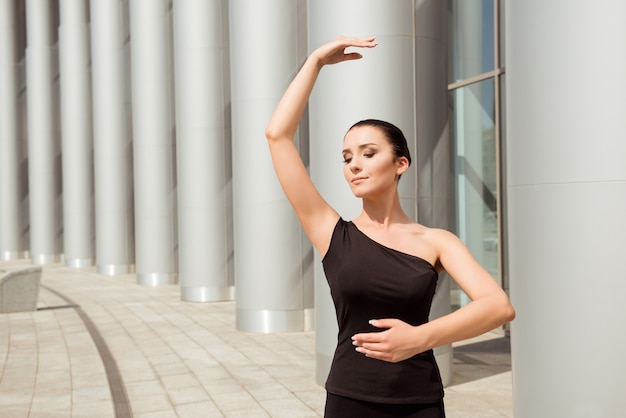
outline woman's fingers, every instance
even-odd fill
[[[363,56],[357,52],[344,53],[346,48],[351,47],[372,48],[376,46],[375,39],[374,37],[364,38],[350,38],[342,36],[320,47],[316,52],[321,62],[326,65],[330,64],[334,64],[342,61],[359,59]]]

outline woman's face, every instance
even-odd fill
[[[357,198],[374,197],[392,187],[396,189],[398,176],[405,172],[408,167],[408,160],[404,157],[396,158],[391,145],[380,129],[372,126],[361,126],[350,129],[344,139],[344,148],[342,153],[344,161],[344,174],[352,191]]]

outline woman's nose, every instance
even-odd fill
[[[351,172],[355,173],[361,171],[361,169],[360,165],[357,160],[353,158],[350,163],[349,167],[351,171]]]

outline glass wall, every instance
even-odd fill
[[[501,153],[500,90],[500,78],[503,73],[500,60],[501,46],[499,21],[500,9],[500,0],[449,0],[449,64],[448,78],[453,127],[454,161],[457,217],[456,221],[457,233],[475,257],[498,282],[502,284],[502,224],[501,209],[502,202],[500,157]],[[452,301],[455,308],[465,305],[469,300],[461,290],[453,286]]]

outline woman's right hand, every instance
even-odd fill
[[[361,38],[353,38],[341,36],[317,49],[311,54],[317,59],[321,66],[326,65],[335,64],[343,61],[360,59],[363,56],[357,52],[352,52],[346,53],[345,49],[349,47],[372,48],[376,46],[375,37]]]

